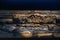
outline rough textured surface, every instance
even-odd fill
[[[53,11],[45,10],[47,11],[42,10],[44,11],[36,10],[34,10],[30,11],[32,10],[28,11],[19,11],[21,10],[18,11],[14,10],[16,11],[11,10],[9,11],[0,11],[0,17],[1,21],[0,19],[0,25],[3,25],[1,26],[0,27],[0,38],[21,38],[23,33],[23,35],[24,35],[26,36],[25,37],[29,35],[27,34],[25,35],[24,32],[25,31],[29,31],[33,34],[32,37],[35,36],[33,37],[37,36],[37,31],[39,33],[43,32],[43,34],[42,35],[40,34],[38,35],[42,36],[52,35],[51,36],[54,34],[50,35],[52,34],[48,34],[48,32],[52,32],[50,33],[56,32],[60,32],[60,31],[57,30],[60,30],[60,26],[56,24],[56,20],[60,18],[60,13],[59,15],[60,12],[58,11]],[[54,27],[59,27],[59,29],[57,28],[54,29]],[[4,20],[6,19],[10,19],[8,20]],[[45,33],[47,33],[47,35],[44,34]],[[13,23],[15,25],[12,25]],[[29,33],[30,37],[31,35]],[[22,34],[20,33],[23,32]],[[13,20],[9,20],[11,19]],[[3,24],[2,22],[3,20]],[[8,21],[12,21],[10,22]],[[10,23],[12,22],[12,24]],[[9,25],[8,26],[8,24],[9,24]],[[29,29],[29,27],[30,27],[30,28]],[[32,28],[31,29],[31,27],[32,27]],[[36,29],[36,27],[37,27],[37,28]],[[10,29],[11,29],[11,30],[10,31]],[[57,34],[56,33],[56,35],[57,35]]]

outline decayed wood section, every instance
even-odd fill
[[[44,16],[38,15],[24,15],[26,14],[20,15],[19,14],[14,17],[17,18],[21,21],[20,22],[27,22],[31,23],[32,22],[36,23],[45,22],[43,23],[51,22],[55,22],[56,20],[56,16],[46,16],[42,15]],[[22,21],[23,19],[24,21]],[[25,21],[25,20],[26,20],[27,21]]]
[[[56,17],[52,16],[46,16],[44,17],[42,16],[33,15],[27,18],[28,22],[49,22],[57,20],[56,19]]]
[[[49,13],[51,12],[47,10],[43,11],[45,10],[38,10],[28,11],[24,12],[26,11],[19,11],[21,12],[17,11],[13,11],[13,9],[11,13],[0,14],[2,15],[0,17],[4,17],[2,16],[9,18],[7,17],[11,18],[11,16],[13,20],[13,18],[17,18],[21,21],[19,22],[32,22],[37,23],[42,22],[47,23],[48,22],[52,22],[57,23],[55,22],[58,16],[59,15],[55,16],[57,15],[53,13],[54,14]],[[28,21],[25,21],[26,19]],[[23,19],[24,21],[22,21]],[[6,15],[7,15],[7,16],[6,17]]]
[[[17,25],[22,26],[33,27],[43,27],[41,26],[48,27],[56,27],[58,25],[52,24],[19,24]]]
[[[16,24],[14,26],[17,27],[17,25],[19,25],[19,27],[33,27],[34,28],[34,27],[39,27],[40,28],[40,27],[45,27],[48,28],[48,29],[52,27],[57,27],[57,25],[56,24],[40,24],[40,22],[48,23],[48,22],[53,22],[56,23],[56,19],[59,19],[60,18],[60,14],[58,14],[57,13],[56,14],[54,13],[52,14],[52,12],[47,10],[45,12],[44,10],[40,11],[40,10],[29,11],[29,12],[28,11],[25,11],[25,12],[23,11],[22,12],[20,11],[19,13],[18,11],[12,11],[11,14],[9,13],[9,14],[0,14],[0,18],[2,18],[2,19],[0,19],[0,22],[16,22],[16,21],[14,21],[17,18],[19,21],[18,22],[20,22],[20,24]],[[45,32],[42,33],[42,32],[39,31],[39,32],[35,34],[35,36],[41,37],[40,36],[51,36],[52,35],[56,37],[60,37],[60,33],[55,33],[54,34],[51,32],[51,33],[47,32],[45,33]],[[22,35],[23,37],[28,38],[34,36],[34,34],[28,30],[28,31],[22,31],[22,32],[20,32],[20,35]],[[26,22],[28,22],[26,23]],[[21,24],[21,23],[23,23]],[[4,19],[3,18],[4,18]],[[6,18],[6,19],[5,19]],[[14,20],[13,19],[14,19]],[[24,24],[23,24],[24,23]],[[38,24],[37,23],[38,23]],[[23,29],[22,29],[23,30]]]

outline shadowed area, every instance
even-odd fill
[[[60,6],[59,7],[60,0],[2,0],[1,3],[2,10],[3,9],[58,9]]]

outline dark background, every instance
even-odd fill
[[[0,0],[0,9],[6,9],[4,10],[8,9],[9,10],[10,9],[15,10],[13,9],[18,10],[27,10],[25,9],[30,10],[28,9],[33,10],[38,10],[36,9],[43,10],[59,10],[60,8],[60,0]]]

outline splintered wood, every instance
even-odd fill
[[[18,10],[14,11],[14,10],[11,11],[9,13],[5,13],[5,15],[2,14],[0,16],[1,19],[0,19],[0,22],[8,22],[8,25],[10,22],[12,22],[12,24],[16,25],[14,27],[17,27],[19,31],[18,31],[20,35],[26,38],[28,38],[33,36],[37,36],[40,37],[40,36],[50,36],[53,35],[58,37],[59,36],[60,37],[60,34],[57,33],[54,34],[52,32],[50,32],[52,30],[53,31],[53,29],[54,27],[58,27],[59,25],[57,26],[56,21],[58,19],[60,18],[59,12],[49,11],[48,10],[31,10],[31,11],[29,11],[27,10],[27,11],[17,11]],[[28,28],[31,27],[31,29]],[[17,26],[19,26],[17,27]],[[37,30],[39,30],[37,31]],[[43,31],[41,32],[41,31]],[[56,13],[56,14],[55,14]],[[19,27],[19,28],[18,27]],[[34,28],[34,29],[33,28]],[[16,29],[17,30],[17,29]],[[47,32],[46,32],[47,31]],[[49,32],[48,32],[49,31]],[[50,33],[49,32],[50,32]],[[58,35],[57,34],[58,34]]]

